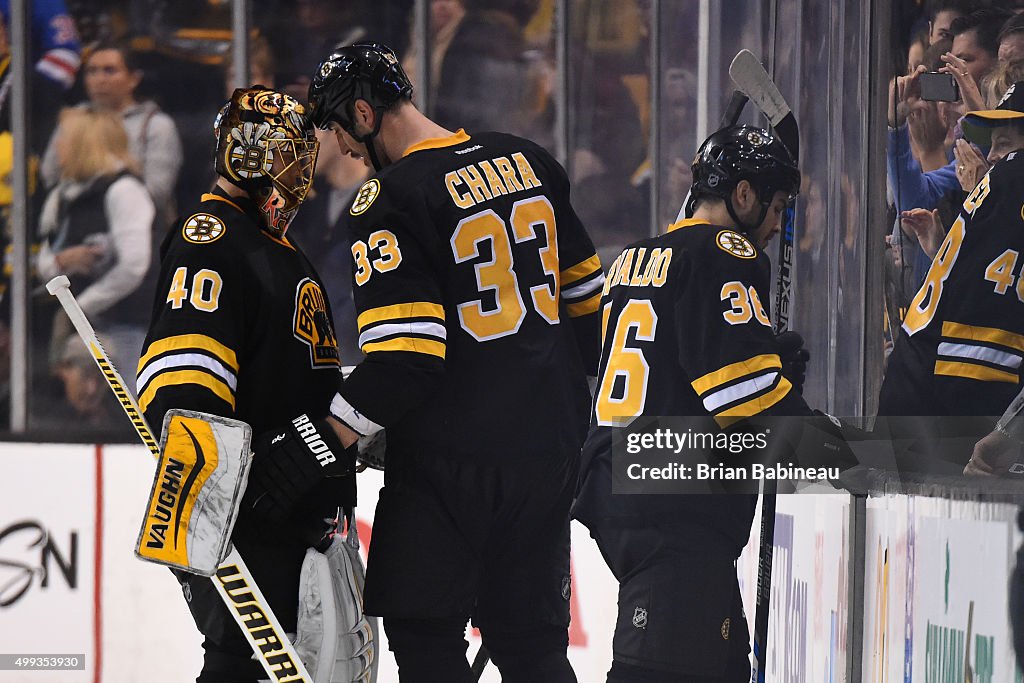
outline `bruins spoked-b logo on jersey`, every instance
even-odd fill
[[[380,192],[380,183],[376,178],[372,178],[363,184],[357,192],[350,210],[351,215],[359,215],[368,210]]]
[[[208,213],[196,213],[185,222],[182,229],[184,239],[189,242],[200,244],[210,243],[222,236],[225,230],[225,225],[218,217]]]
[[[732,230],[721,230],[716,237],[716,243],[719,248],[739,258],[746,259],[752,259],[756,258],[757,254],[756,250],[751,242],[742,234]]]
[[[317,283],[305,277],[297,286],[296,291],[293,333],[295,337],[309,346],[311,365],[314,369],[322,367],[339,367],[339,356],[335,334],[328,313],[324,293]]]

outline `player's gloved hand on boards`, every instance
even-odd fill
[[[325,418],[311,419],[303,413],[281,429],[262,434],[253,441],[254,456],[242,505],[260,521],[273,525],[294,524],[297,516],[302,519],[309,517],[315,521],[337,507],[353,507],[355,503],[355,446],[345,449]]]
[[[801,394],[806,377],[807,362],[810,358],[810,354],[804,347],[804,341],[801,335],[793,331],[786,331],[776,336],[778,351],[782,364],[782,373],[793,386],[796,392]]]

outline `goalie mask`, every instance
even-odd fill
[[[304,107],[290,96],[258,86],[236,90],[217,116],[214,126],[217,142],[215,169],[218,174],[247,192],[255,203],[264,220],[264,228],[275,237],[283,236],[310,188],[318,150],[318,143],[313,129],[306,120]]]
[[[775,192],[784,192],[791,202],[799,191],[801,175],[789,151],[778,138],[766,130],[754,126],[738,125],[724,128],[712,134],[700,147],[692,165],[693,182],[686,214],[692,216],[697,199],[706,196],[716,197],[724,200],[730,216],[745,233],[753,230],[763,222]],[[758,220],[751,226],[737,218],[732,202],[732,192],[741,180],[747,180],[757,192],[761,210]]]
[[[338,50],[321,63],[309,89],[309,119],[316,128],[327,129],[332,121],[336,122],[359,143],[366,145],[370,160],[376,170],[382,168],[372,142],[379,132],[384,112],[399,100],[411,100],[413,87],[393,50],[379,43],[358,43]],[[364,135],[355,133],[354,102],[359,99],[366,101],[375,111],[374,130]]]

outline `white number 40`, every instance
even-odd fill
[[[193,275],[190,288],[186,286],[188,278],[188,269],[184,267],[178,267],[174,274],[169,292],[166,299],[166,303],[170,303],[173,309],[180,309],[186,299],[197,310],[205,312],[212,312],[217,310],[222,286],[222,278],[216,271],[205,269],[200,269]]]

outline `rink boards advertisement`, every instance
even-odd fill
[[[767,675],[770,682],[819,681],[825,683],[847,680],[849,623],[863,612],[863,681],[965,681],[965,661],[970,663],[974,683],[1017,681],[1006,612],[1006,585],[1020,536],[1015,531],[1013,506],[910,497],[887,496],[867,499],[863,607],[848,605],[851,537],[849,495],[780,496],[778,500]],[[0,669],[0,683],[31,681],[51,683],[115,683],[148,680],[193,680],[201,665],[201,642],[176,581],[166,568],[138,561],[132,553],[156,464],[142,446],[44,445],[0,443],[0,616],[0,654],[83,656],[78,670],[30,672]],[[570,659],[580,681],[603,681],[611,661],[611,642],[615,624],[617,585],[585,528],[573,523]],[[748,622],[753,623],[759,517],[737,566]],[[383,473],[369,470],[360,475],[359,527],[364,546],[372,541],[374,508]],[[397,672],[385,640],[381,645],[380,683],[397,682]],[[481,681],[499,682],[498,671],[489,665]],[[470,658],[479,646],[479,636],[470,629]]]
[[[1022,680],[1015,664],[1007,606],[1007,586],[1020,538],[1015,526],[1016,505],[888,495],[867,499],[866,532],[863,680],[877,683],[946,682],[1005,683]]]

